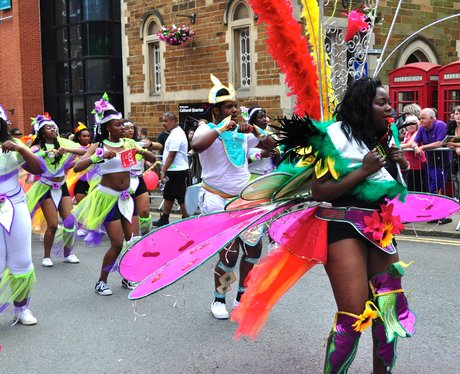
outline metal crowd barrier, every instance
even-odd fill
[[[405,149],[407,158],[411,164],[411,168],[406,175],[406,181],[409,191],[437,193],[457,199],[460,197],[460,172],[459,168],[460,162],[460,156],[455,153],[452,149],[443,147],[425,151],[425,162],[410,162],[416,157],[415,152],[411,149]]]

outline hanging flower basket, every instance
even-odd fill
[[[180,45],[185,43],[195,35],[195,32],[190,28],[184,25],[178,27],[174,24],[170,27],[163,27],[161,31],[157,34],[160,39],[169,45],[175,46]]]

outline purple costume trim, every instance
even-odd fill
[[[416,316],[408,307],[408,303],[401,286],[401,275],[394,276],[390,274],[390,271],[375,275],[371,280],[370,283],[373,289],[374,298],[377,299],[380,312],[384,315],[383,319],[385,323],[385,313],[389,312],[380,306],[383,304],[379,302],[379,298],[385,297],[390,295],[380,295],[382,294],[389,293],[395,297],[395,305],[390,305],[395,309],[397,320],[401,326],[405,330],[405,334],[400,334],[396,332],[396,334],[402,337],[410,336],[415,333]],[[387,332],[387,338],[389,341],[393,340],[391,335]],[[389,302],[385,302],[385,306],[389,306]],[[402,290],[397,293],[393,291]]]
[[[328,343],[326,362],[324,373],[330,374],[339,373],[346,373],[348,369],[355,357],[361,333],[354,330],[352,326],[356,321],[356,318],[339,312],[336,316],[335,326]]]
[[[371,217],[375,210],[373,209],[367,209],[351,207],[324,207],[320,206],[316,213],[316,217],[327,221],[342,222],[352,225],[356,231],[376,247],[389,254],[393,254],[397,252],[396,248],[393,243],[384,248],[380,246],[368,236],[364,232],[364,230],[367,226],[364,221],[364,217]]]
[[[384,326],[381,322],[374,322],[372,326],[372,331],[374,342],[375,356],[383,362],[384,366],[388,369],[392,369],[395,363],[397,357],[396,352],[397,338],[390,343],[386,339],[386,334]]]

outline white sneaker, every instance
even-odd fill
[[[78,229],[76,233],[77,237],[85,237],[87,235],[87,231],[83,229]]]
[[[229,314],[224,303],[218,301],[214,301],[211,305],[211,311],[215,319],[227,319],[229,318]]]
[[[234,298],[232,305],[233,309],[237,308],[239,306],[240,302],[235,299]]]
[[[63,261],[66,263],[68,263],[75,264],[80,262],[80,261],[75,254],[70,254],[69,256],[65,257]]]
[[[54,265],[51,259],[49,258],[43,258],[42,262],[42,266],[47,267],[52,267]]]
[[[16,314],[16,318],[21,324],[26,325],[33,325],[37,324],[37,320],[29,309],[25,309],[25,310],[21,312]]]

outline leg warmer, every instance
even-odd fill
[[[405,269],[411,264],[404,264],[402,261],[391,265],[389,271],[373,276],[369,282],[373,297],[379,309],[386,333],[386,338],[389,343],[395,340],[396,336],[405,337],[412,336],[415,332],[415,325],[416,319],[415,315],[408,307],[407,299],[401,286],[401,277],[405,274]]]
[[[138,217],[139,221],[139,226],[141,234],[144,235],[150,231],[152,220],[151,216],[150,215],[147,217]]]
[[[359,316],[350,313],[342,312],[337,312],[331,334],[328,341],[324,373],[329,374],[346,374],[356,355],[361,332],[355,330],[353,326],[359,319]]]
[[[0,312],[6,309],[11,304],[14,302],[15,308],[18,311],[26,309],[28,305],[31,291],[36,283],[35,272],[33,268],[24,274],[12,274],[8,268],[6,268],[1,276],[0,285]]]

